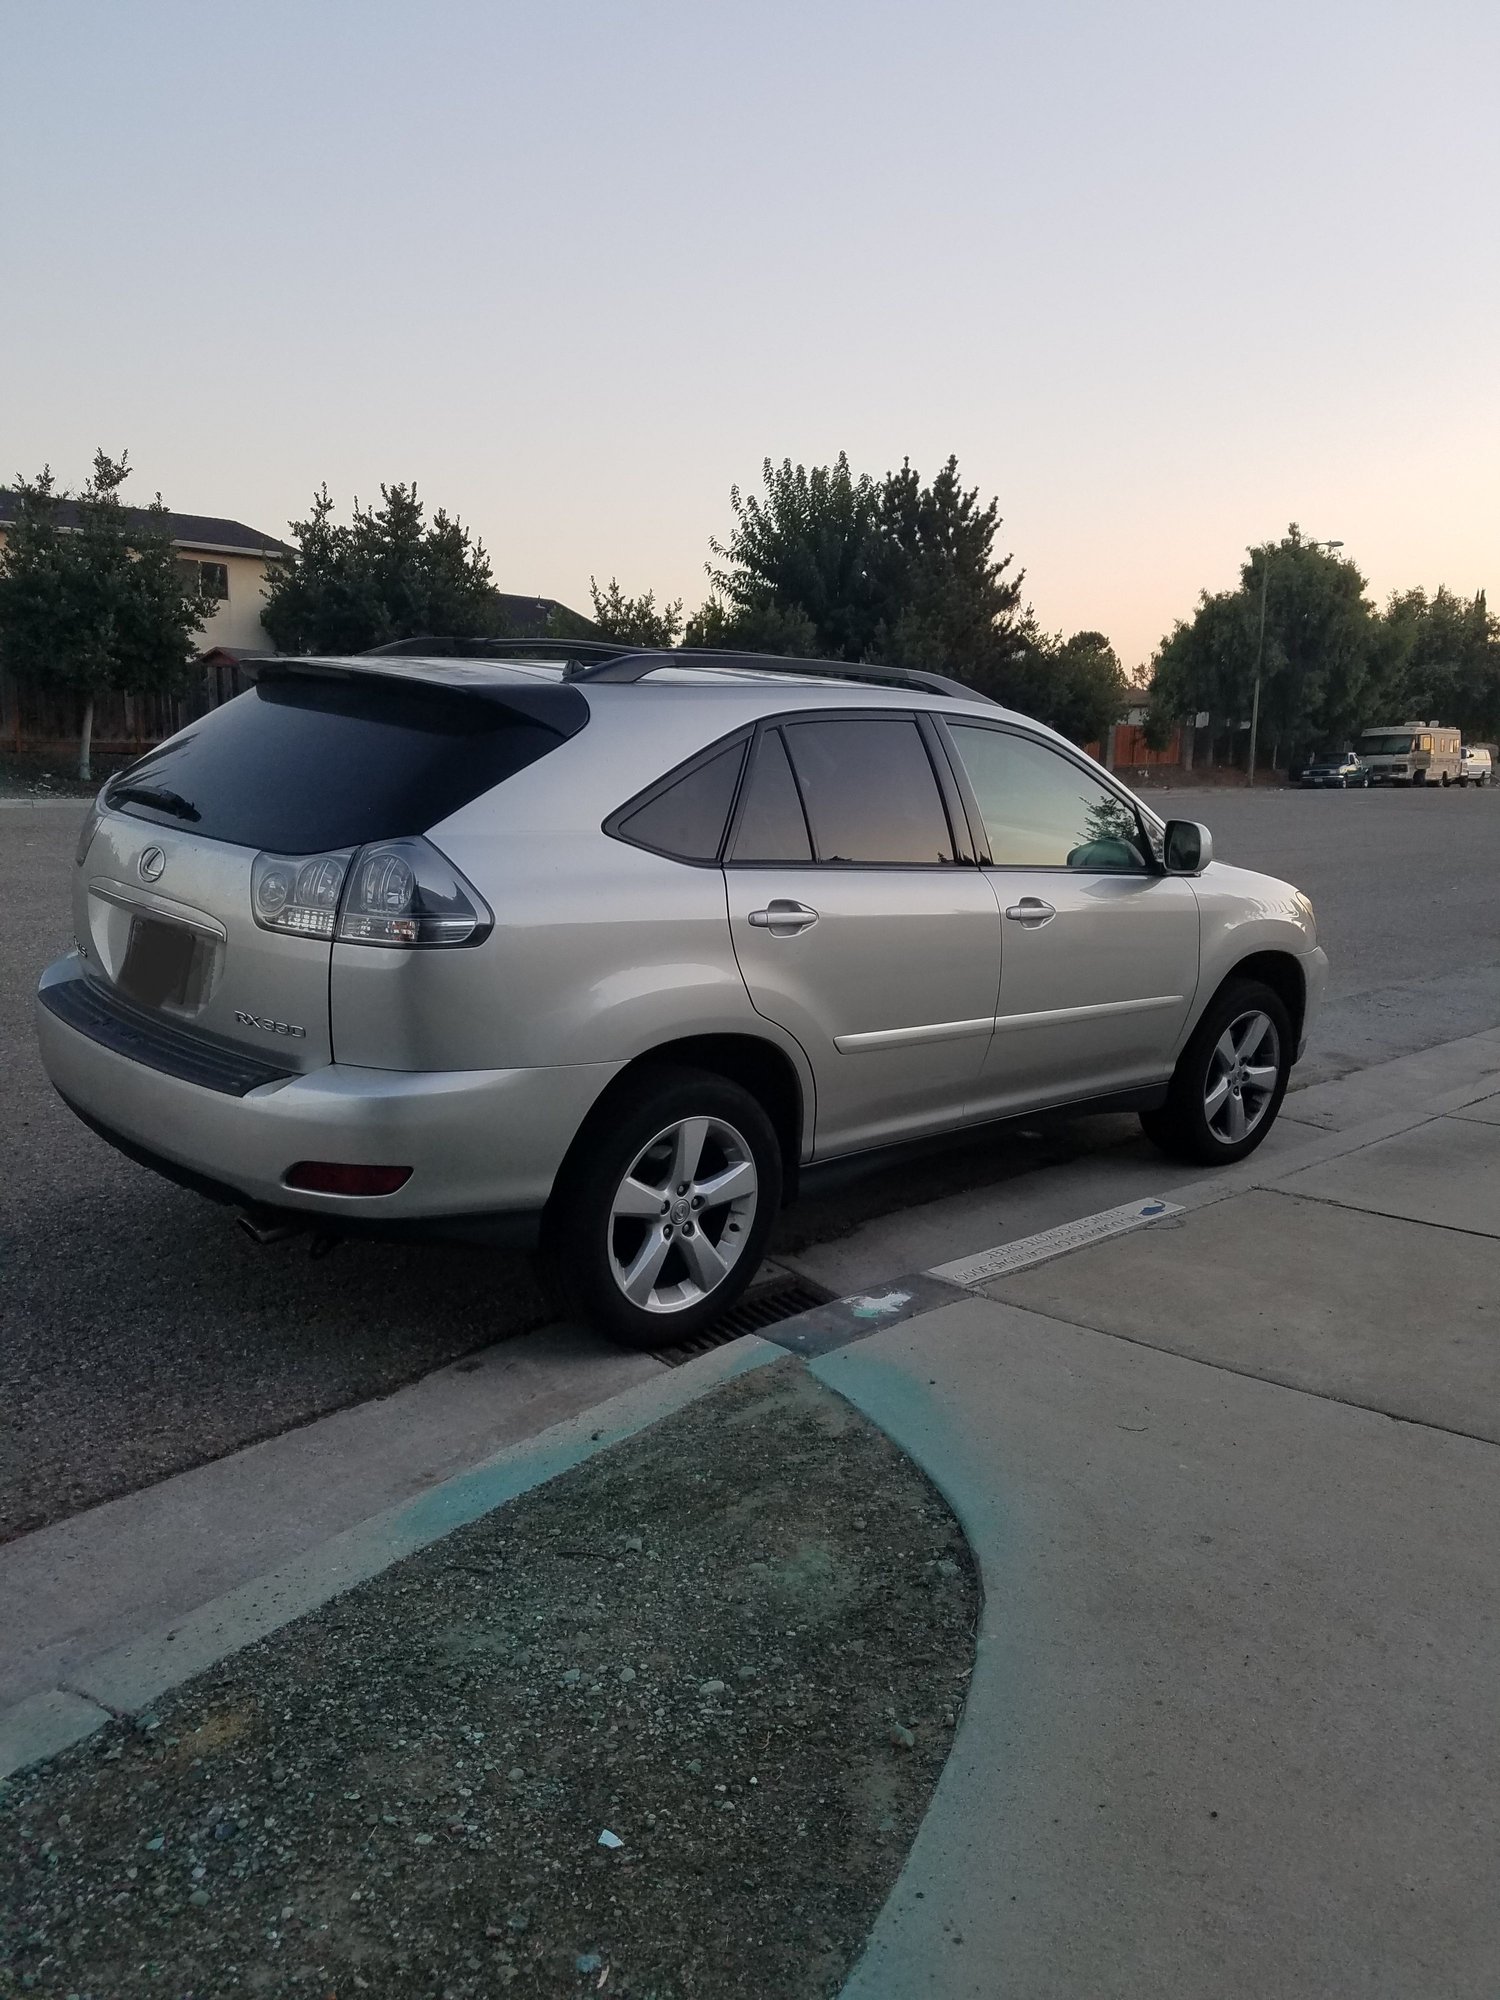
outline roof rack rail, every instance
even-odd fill
[[[583,666],[575,678],[584,682],[633,683],[664,667],[721,668],[727,671],[745,670],[796,677],[832,678],[907,688],[968,700],[991,701],[989,697],[950,677],[930,672],[871,663],[802,659],[703,649],[643,650],[620,648],[614,655]]]
[[[599,663],[613,660],[628,650],[615,642],[591,640],[572,640],[548,637],[529,639],[508,637],[461,637],[426,635],[393,641],[362,652],[358,657],[389,657],[398,656],[503,659],[510,657],[546,658]]]

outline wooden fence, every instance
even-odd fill
[[[1142,728],[1129,723],[1119,723],[1111,730],[1112,744],[1090,743],[1084,746],[1086,754],[1120,772],[1178,766],[1182,761],[1184,752],[1183,731],[1175,726],[1166,746],[1160,751],[1149,748]]]
[[[252,685],[255,668],[237,660],[210,655],[195,669],[183,693],[171,696],[153,692],[107,692],[95,698],[92,753],[105,756],[137,755]],[[0,672],[0,749],[16,754],[44,756],[71,756],[78,747],[84,705],[82,698],[70,692],[35,688]]]

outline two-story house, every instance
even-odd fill
[[[193,571],[193,580],[216,605],[197,642],[205,653],[221,647],[237,652],[276,650],[262,624],[263,588],[269,562],[294,553],[285,543],[231,519],[174,513],[168,514],[169,532],[180,561]],[[0,489],[0,548],[6,543],[8,526],[16,517],[18,498],[13,490]],[[59,502],[59,520],[64,527],[76,525],[76,510],[70,501]],[[145,509],[125,509],[132,523],[145,520]]]

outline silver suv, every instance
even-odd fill
[[[1213,862],[1206,828],[1159,818],[1056,734],[937,676],[721,655],[421,642],[372,656],[264,662],[255,688],[152,751],[102,791],[77,848],[74,949],[41,977],[36,1022],[48,1075],[77,1114],[130,1157],[249,1212],[257,1226],[507,1235],[536,1227],[573,1308],[624,1341],[655,1346],[688,1336],[727,1307],[754,1275],[776,1211],[807,1164],[1055,1106],[1137,1108],[1151,1137],[1180,1157],[1227,1164],[1259,1144],[1275,1117],[1327,976],[1308,900],[1285,883]]]

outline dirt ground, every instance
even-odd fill
[[[639,2000],[835,1994],[896,1877],[946,1757],[972,1664],[979,1591],[964,1541],[944,1502],[884,1437],[791,1360],[753,1373],[445,1540],[190,1684],[152,1714],[118,1726],[0,1789],[0,1993],[201,2000],[228,1994],[346,1996],[614,1995]]]

